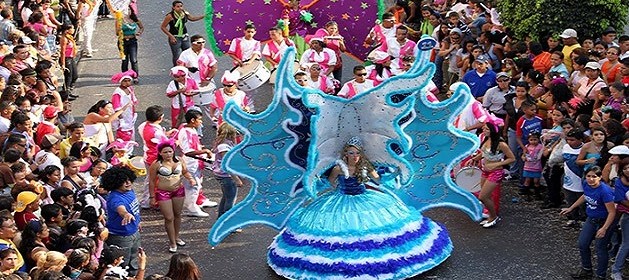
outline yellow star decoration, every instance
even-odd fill
[[[219,12],[215,14],[215,17],[219,19],[222,19],[223,15],[221,12]]]
[[[235,1],[241,4],[246,0],[237,0]]]
[[[346,13],[344,13],[343,15],[342,13],[342,18],[345,20],[349,19],[350,15]]]
[[[227,46],[229,46],[231,44],[231,40],[227,39],[226,39],[222,42]]]
[[[363,9],[367,9],[369,7],[367,3],[363,2],[361,2],[361,8]]]

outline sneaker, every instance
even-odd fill
[[[177,251],[177,247],[176,245],[173,247],[169,247],[168,251],[171,253],[176,253]]]
[[[202,204],[198,206],[203,207],[214,207],[218,206],[218,203],[216,202],[211,201],[206,199],[207,200],[204,200]]]
[[[83,56],[87,58],[92,58],[93,56],[93,54],[91,53],[87,53]]]
[[[186,242],[180,239],[179,238],[176,242],[177,245],[183,247],[186,245]]]
[[[623,280],[622,273],[620,272],[616,272],[611,274],[611,279],[614,280]]]
[[[203,211],[192,212],[188,211],[183,211],[183,213],[182,214],[189,217],[208,217],[211,216],[207,213]]]
[[[593,275],[593,273],[591,269],[588,270],[583,268],[579,268],[576,272],[570,274],[570,276],[574,279],[591,279]]]

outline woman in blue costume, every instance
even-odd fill
[[[424,217],[416,210],[407,206],[379,183],[381,179],[374,167],[365,156],[360,140],[353,136],[342,149],[342,158],[332,170],[328,178],[331,188],[301,208],[291,217],[286,226],[275,238],[268,251],[268,263],[279,275],[292,279],[401,279],[414,276],[432,268],[446,259],[452,251],[451,242],[445,229]]]

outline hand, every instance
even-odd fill
[[[573,210],[570,208],[562,208],[560,212],[560,215],[564,216],[571,212]]]
[[[595,237],[597,239],[603,238],[605,235],[607,231],[607,229],[603,228],[599,228],[601,229],[597,230]]]
[[[139,269],[145,269],[147,261],[147,257],[145,252],[143,248],[139,247],[141,248],[138,248],[138,261]]]
[[[197,182],[195,178],[192,178],[188,179],[188,180],[191,186],[196,186],[197,184]]]
[[[174,44],[178,41],[177,40],[174,36],[170,35],[172,36],[169,36],[169,42],[170,44]]]
[[[149,203],[150,207],[153,207],[156,203],[156,201],[154,197],[152,197],[149,199]]]
[[[135,218],[133,214],[127,212],[124,216],[121,223],[122,226],[126,226],[128,224],[132,221],[135,221]]]

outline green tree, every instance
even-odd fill
[[[620,34],[627,21],[627,17],[629,13],[629,0],[514,0],[499,0],[497,7],[501,14],[501,21],[514,32],[517,37],[522,38],[529,36],[536,40],[549,35],[557,35],[567,28],[575,29],[581,38],[585,36],[597,38],[603,30],[610,26],[614,27]]]

